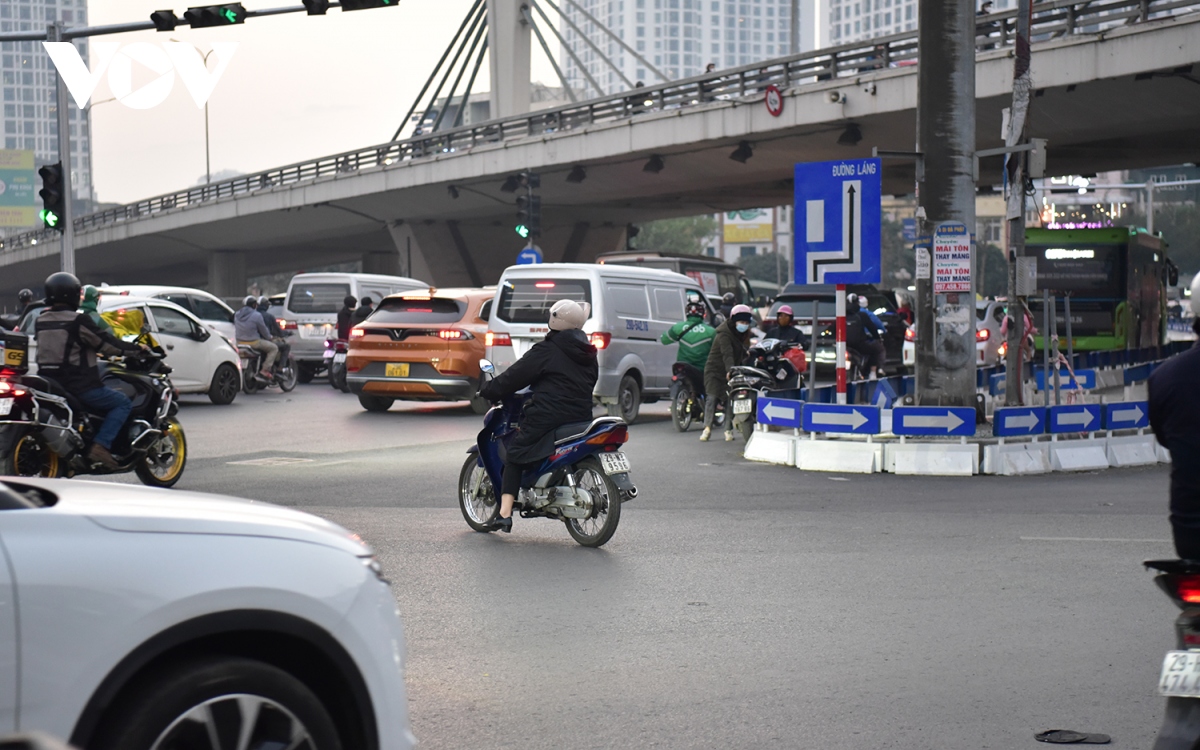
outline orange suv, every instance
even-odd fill
[[[351,330],[346,362],[348,387],[358,396],[363,409],[374,412],[387,411],[396,400],[435,401],[469,400],[477,413],[487,411],[488,403],[475,398],[480,379],[479,360],[484,357],[487,320],[495,291],[491,289],[450,289],[406,292],[384,298],[370,316]]]

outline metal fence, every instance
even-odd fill
[[[209,204],[224,199],[330,177],[385,168],[396,163],[447,154],[469,152],[477,146],[578,129],[589,125],[626,119],[653,112],[703,106],[719,101],[759,99],[771,84],[783,90],[801,85],[852,77],[878,70],[916,65],[919,53],[916,30],[689,78],[559,107],[417,136],[180,191],[78,217],[74,222],[76,234],[173,210]],[[1063,0],[1035,2],[1030,35],[1034,44],[1073,35],[1099,34],[1111,29],[1200,11],[1200,0]],[[980,16],[977,22],[976,50],[985,52],[1011,46],[1015,37],[1016,9]],[[0,251],[9,252],[58,237],[52,230],[36,230],[0,239]]]

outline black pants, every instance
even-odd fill
[[[506,462],[503,469],[502,478],[501,494],[506,494],[516,496],[519,494],[522,476],[530,465],[510,463]]]

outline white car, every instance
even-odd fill
[[[211,328],[221,333],[226,339],[233,341],[235,335],[234,326],[234,312],[224,301],[208,292],[186,287],[139,285],[129,286],[107,286],[100,288],[102,300],[106,295],[119,295],[167,300],[178,305],[194,315]]]
[[[981,300],[976,302],[976,367],[991,367],[1000,364],[1000,348],[1003,342],[1000,335],[1000,327],[1004,314],[1004,304],[996,301]],[[915,325],[908,327],[905,333],[902,354],[903,364],[907,367],[915,367],[915,346],[917,332]]]
[[[156,750],[168,748],[304,748],[308,750],[407,750],[413,747],[403,675],[404,639],[397,604],[370,549],[353,534],[318,517],[273,505],[201,494],[95,482],[25,479],[0,482],[0,734],[40,730],[90,750]]]

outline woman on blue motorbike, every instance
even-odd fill
[[[554,430],[566,424],[591,421],[593,412],[593,393],[598,377],[597,350],[580,330],[590,315],[590,304],[563,299],[551,306],[548,323],[549,333],[506,371],[480,388],[480,396],[491,401],[498,401],[527,387],[532,390],[532,397],[524,408],[516,435],[506,447],[501,493],[501,506],[494,528],[511,533],[513,507],[524,470],[530,465],[539,463],[554,451]]]

